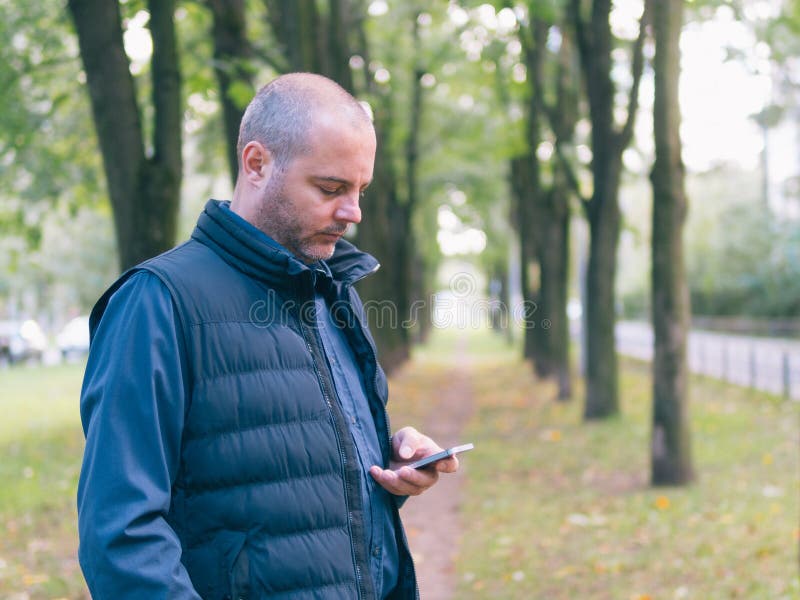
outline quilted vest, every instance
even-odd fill
[[[127,272],[109,291],[107,298],[133,273],[144,269],[158,276],[168,288],[176,306],[186,350],[185,363],[190,380],[178,475],[173,487],[171,508],[167,519],[181,540],[183,562],[198,593],[205,599],[374,599],[376,595],[370,574],[359,487],[360,469],[353,441],[336,397],[321,342],[308,307],[313,305],[312,273],[303,264],[269,247],[242,229],[213,200],[205,208],[190,241]],[[341,240],[329,264],[335,280],[331,293],[339,318],[348,323],[347,332],[365,379],[386,465],[389,458],[389,423],[384,407],[389,393],[385,377],[376,360],[374,341],[364,323],[363,307],[352,284],[378,267],[376,260]],[[394,515],[401,560],[400,581],[394,599],[418,598],[414,569],[397,510]]]

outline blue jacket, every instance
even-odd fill
[[[310,270],[297,261],[275,250],[245,231],[214,202],[209,202],[188,242],[127,272],[104,294],[93,311],[90,327],[94,337],[103,325],[102,317],[117,290],[128,280],[155,277],[173,302],[173,315],[163,317],[160,330],[139,335],[133,313],[129,331],[119,331],[120,338],[148,341],[128,344],[132,368],[116,375],[111,389],[102,375],[103,348],[92,348],[80,406],[88,443],[79,488],[80,560],[92,592],[98,598],[375,598],[363,528],[363,506],[359,486],[360,468],[351,435],[339,405],[320,338],[304,307],[314,303]],[[378,267],[375,260],[342,240],[328,265],[334,277],[330,293],[364,374],[385,465],[390,453],[386,379],[377,362],[374,343],[364,323],[363,307],[352,285]],[[417,598],[415,574],[397,509],[393,510],[400,554],[399,583],[392,598]],[[141,442],[115,443],[114,429],[122,429],[130,412],[150,414],[153,428],[142,432]],[[98,482],[93,465],[111,460],[119,463],[118,478]],[[161,347],[179,346],[179,363],[165,367],[155,361]],[[145,386],[152,390],[152,401],[129,406],[127,393]]]

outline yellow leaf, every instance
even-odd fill
[[[670,507],[671,503],[669,499],[665,496],[658,496],[655,501],[655,505],[658,510],[666,510]]]
[[[562,434],[560,430],[556,429],[546,429],[541,433],[540,437],[545,441],[554,442],[559,442],[562,438]]]
[[[22,578],[23,584],[27,587],[38,585],[45,582],[49,580],[49,576],[45,574],[31,573],[25,573]]]
[[[568,566],[563,567],[554,573],[554,576],[559,579],[569,576],[578,571],[577,567],[570,565],[566,565]]]

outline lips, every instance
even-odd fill
[[[319,233],[319,235],[337,240],[343,236],[346,232],[348,228],[341,228],[343,229],[328,230],[324,230]]]

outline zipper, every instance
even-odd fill
[[[352,486],[348,483],[347,468],[348,463],[336,414],[337,408],[333,406],[333,402],[328,391],[328,381],[323,375],[319,357],[312,347],[307,335],[307,326],[302,319],[302,315],[298,315],[301,332],[314,365],[315,372],[320,383],[323,396],[332,418],[342,469],[342,477],[345,487],[345,501],[348,518],[348,531],[351,542],[351,555],[355,571],[357,588],[360,598],[365,596],[363,585],[364,580],[355,547],[358,542],[352,528],[354,520],[348,492]],[[368,551],[364,560],[368,560]]]
[[[358,321],[361,330],[361,334],[366,341],[371,355],[372,362],[375,366],[372,386],[374,395],[380,402],[380,396],[378,388],[378,371],[377,350],[373,342],[366,333],[366,328],[359,314],[353,309],[353,313]],[[400,529],[402,540],[407,558],[409,562],[409,570],[415,585],[415,598],[419,600],[420,594],[418,580],[415,573],[416,570],[412,554],[411,554],[406,533],[401,521],[398,519],[398,525]],[[392,439],[388,411],[385,404],[381,400],[381,404],[384,414],[384,433],[388,441],[389,457],[391,461],[392,447]],[[353,302],[350,299],[350,286],[347,286],[347,293],[350,306],[352,311]],[[378,264],[372,272],[375,272],[380,266]]]
[[[334,409],[330,398],[326,390],[326,385],[323,378],[314,353],[306,336],[305,326],[301,321],[301,329],[307,349],[313,360],[316,374],[321,385],[323,397],[330,412],[332,413]],[[343,466],[341,471],[343,483],[347,486],[347,458],[342,445],[341,437],[335,422],[335,416],[332,414],[335,435],[340,458],[340,464]],[[360,596],[362,573],[351,541],[351,554],[355,570],[356,580]],[[350,539],[354,541],[354,537],[352,529],[353,515],[350,505],[349,495],[345,493],[345,501],[348,518],[348,531]]]

